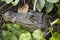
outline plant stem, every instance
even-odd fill
[[[2,4],[2,7],[0,7],[1,10],[6,4],[6,2],[3,6]]]
[[[50,31],[53,37],[53,32],[51,31],[53,31],[53,27],[52,27],[50,19],[49,20],[52,30],[51,29]]]
[[[5,11],[10,9],[11,8],[13,7],[11,5],[10,7],[5,10]]]
[[[45,33],[43,33],[44,37],[45,37],[51,32],[49,31]]]
[[[36,11],[36,4],[38,0],[35,0],[34,3],[33,11]]]

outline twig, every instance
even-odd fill
[[[36,4],[38,0],[35,0],[34,4],[33,11],[36,11]]]
[[[45,34],[44,35],[45,38],[50,32],[51,31],[48,32]]]
[[[2,7],[0,7],[1,10],[6,4],[6,2],[3,6],[2,4]]]
[[[10,9],[12,6],[10,6],[10,7],[5,10],[5,11]]]

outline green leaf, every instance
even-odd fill
[[[32,0],[32,4],[34,5],[34,1],[36,0]]]
[[[4,24],[3,26],[9,30],[9,32],[10,30],[12,34],[13,32],[13,34],[18,36],[22,34],[23,33],[28,32],[24,29],[23,29],[21,25],[9,23],[10,24]]]
[[[9,4],[14,0],[1,0],[4,1],[8,4]]]
[[[13,33],[8,31],[4,31],[2,32],[3,36],[3,39],[6,40],[17,40],[17,37],[16,36],[12,34]]]
[[[32,35],[33,35],[34,40],[45,40],[42,32],[40,31],[42,30],[35,30]]]
[[[16,0],[12,2],[12,5],[15,6],[18,4],[19,0]]]
[[[4,40],[17,40],[17,37],[13,35],[9,35],[5,37],[4,36]]]
[[[31,40],[31,36],[29,32],[25,32],[27,33],[22,33],[19,38],[19,40]]]
[[[11,32],[7,31],[2,31],[2,33],[4,37],[8,35],[11,35]]]
[[[57,32],[56,31],[53,35],[54,38],[59,38],[56,36],[59,36],[60,34]]]
[[[60,16],[60,5],[58,9],[58,13]]]
[[[56,32],[55,32],[49,40],[60,40],[60,33]]]
[[[52,11],[53,7],[53,3],[50,3],[46,2],[46,13],[48,13]]]
[[[26,33],[27,31],[23,29],[15,30],[17,29],[13,30],[12,29],[12,33],[15,35],[19,36],[23,33]]]
[[[18,29],[20,29],[20,25],[16,24],[12,24],[13,28]]]
[[[57,3],[58,11],[59,16],[60,14],[60,2],[58,5]]]
[[[52,3],[56,3],[60,1],[58,0],[46,0],[46,1]]]
[[[39,12],[41,12],[45,4],[45,0],[38,0],[36,7]]]
[[[10,39],[13,40],[17,40],[17,37],[13,35],[12,35]]]
[[[20,29],[20,26],[22,25],[14,24],[8,23],[10,24],[5,24],[5,26],[8,27],[6,28],[11,30],[12,29]]]
[[[1,0],[4,1],[8,4],[12,3],[13,6],[16,6],[18,4],[19,0],[14,0],[16,1],[10,0]]]
[[[55,40],[55,38],[53,37],[48,40]]]

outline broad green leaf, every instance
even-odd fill
[[[13,35],[9,35],[5,37],[4,36],[4,40],[17,40],[17,37]]]
[[[13,33],[8,31],[4,31],[2,32],[3,36],[3,39],[6,40],[17,40],[17,37],[13,34],[11,34]]]
[[[19,0],[16,0],[12,2],[12,5],[15,6],[18,4]]]
[[[48,40],[55,40],[55,38],[53,37]]]
[[[4,37],[8,35],[11,35],[11,32],[7,31],[2,31],[2,33]]]
[[[13,35],[12,35],[10,39],[11,40],[17,40],[17,37]]]
[[[18,29],[20,29],[20,25],[16,24],[12,24],[13,28]]]
[[[8,28],[6,29],[19,29],[20,27],[21,26],[17,24],[13,24],[9,23],[10,24],[6,24],[4,25]]]
[[[60,33],[56,32],[53,34],[54,39],[55,38],[59,38],[58,37],[56,37],[60,35]]]
[[[14,0],[1,0],[4,1],[8,4],[9,4]]]
[[[52,11],[53,7],[53,3],[50,3],[46,2],[46,13],[48,13]]]
[[[14,0],[16,1],[10,0],[1,0],[4,1],[8,4],[12,3],[13,6],[16,6],[18,4],[19,0]]]
[[[40,31],[42,30],[35,30],[32,35],[34,39],[35,40],[45,40],[42,32]]]
[[[60,40],[60,33],[56,32],[55,32],[49,40]]]
[[[27,31],[21,28],[17,30],[16,29],[12,30],[12,33],[15,35],[19,36],[23,33],[26,33]]]
[[[58,0],[47,0],[47,2],[54,3],[56,3],[60,1]]]
[[[6,27],[10,32],[11,30],[11,34],[12,32],[13,34],[18,36],[22,34],[23,33],[28,32],[24,29],[23,29],[21,25],[9,23],[10,24],[6,24],[2,25],[5,27],[2,28]]]
[[[25,33],[22,33],[19,38],[19,40],[31,40],[31,36],[29,32]]]
[[[45,4],[45,0],[38,0],[36,7],[39,12],[41,12]]]

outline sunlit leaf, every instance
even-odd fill
[[[10,32],[8,31],[2,31],[3,37],[4,40],[17,40],[17,37]]]
[[[50,3],[46,2],[46,13],[48,13],[52,11],[53,7],[53,3]]]
[[[15,35],[19,36],[23,33],[27,32],[27,31],[21,28],[22,29],[15,30],[17,29],[12,30],[12,33]]]
[[[53,37],[48,40],[55,40],[55,38]]]
[[[12,24],[12,25],[15,29],[19,29],[20,27],[20,25],[16,24]]]
[[[7,31],[2,31],[2,33],[4,37],[8,35],[11,35],[11,32]]]
[[[31,40],[31,36],[29,32],[25,33],[22,33],[19,38],[19,40]]]
[[[15,6],[18,4],[19,0],[16,0],[12,2],[12,5]]]
[[[9,4],[14,0],[1,0],[4,1],[8,4]]]
[[[5,37],[4,36],[4,40],[17,40],[17,37],[13,35],[9,35]]]
[[[8,29],[19,29],[20,27],[21,26],[17,24],[13,24],[9,23],[10,24],[4,24],[7,28]]]
[[[13,6],[16,6],[18,4],[19,0],[1,0],[4,1],[8,4],[12,3]]]
[[[5,27],[15,35],[19,36],[20,35],[25,32],[28,32],[24,29],[23,29],[21,25],[9,23],[10,24],[4,24]]]
[[[34,40],[45,40],[42,32],[40,31],[42,30],[35,30],[32,35],[33,35]]]
[[[49,40],[60,40],[60,33],[56,32],[55,32]]]
[[[13,35],[12,35],[10,39],[13,40],[17,40],[17,37]]]
[[[54,3],[56,3],[60,1],[58,0],[47,0],[47,2]]]
[[[45,4],[45,0],[38,0],[36,7],[39,12],[41,12]]]

